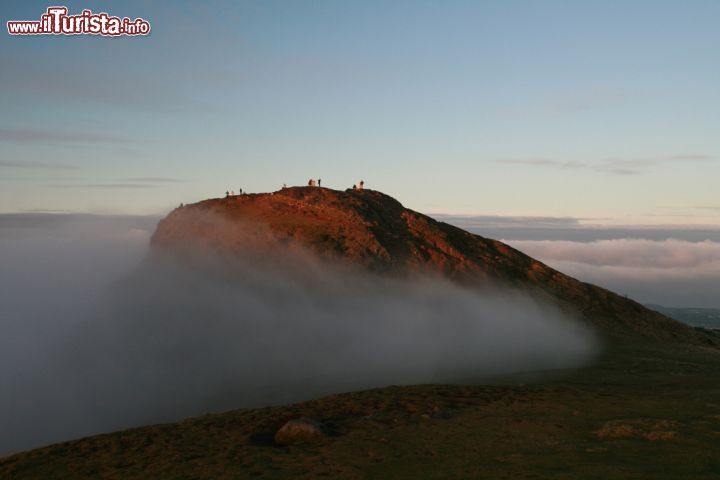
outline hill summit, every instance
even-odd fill
[[[311,252],[321,258],[350,263],[381,274],[406,275],[439,275],[471,287],[493,286],[523,289],[568,311],[574,312],[599,329],[601,333],[613,337],[634,336],[720,345],[720,337],[711,332],[692,328],[668,318],[634,301],[599,287],[578,281],[503,243],[474,234],[406,208],[395,199],[378,191],[350,189],[343,191],[317,187],[291,187],[270,193],[241,195],[207,200],[177,208],[160,222],[151,240],[152,248],[165,250],[201,244],[226,254],[270,251],[276,248],[298,249]]]

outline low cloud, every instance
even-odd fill
[[[524,216],[475,215],[464,215],[432,214],[432,217],[440,221],[452,224],[464,229],[481,228],[511,228],[515,227],[538,228],[548,228],[579,227],[582,219],[571,217]]]
[[[599,240],[638,239],[661,241],[675,239],[693,242],[711,241],[720,242],[720,228],[714,224],[686,226],[640,225],[605,225],[601,223],[616,220],[610,218],[512,216],[474,215],[456,215],[430,214],[433,218],[454,225],[485,237],[511,240],[562,240],[587,243]]]
[[[720,272],[720,243],[711,241],[693,242],[671,239],[660,241],[654,241],[642,239],[619,239],[615,240],[603,240],[590,243],[563,241],[540,242],[532,241],[511,241],[514,246],[541,258],[556,261],[574,262],[600,266],[617,266],[673,270],[690,269],[694,271]]]
[[[630,296],[642,302],[675,307],[699,307],[720,308],[717,293],[720,289],[720,242],[708,240],[700,241],[690,241],[674,239],[654,240],[625,238],[587,242],[534,240],[506,240],[509,244],[567,274]]]
[[[324,262],[299,254],[230,259],[195,251],[180,256],[154,253],[148,256],[147,247],[152,226],[149,219],[48,215],[15,215],[0,218],[0,316],[5,321],[0,341],[0,425],[0,452],[27,448],[41,444],[136,425],[175,420],[212,411],[288,402],[332,393],[387,385],[476,380],[486,376],[533,370],[577,367],[592,359],[595,348],[593,337],[579,322],[519,292],[469,290],[439,279],[395,280]]]

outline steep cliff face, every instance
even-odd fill
[[[391,197],[373,190],[343,191],[313,187],[292,187],[275,192],[206,200],[176,209],[161,221],[152,239],[153,248],[165,249],[201,245],[227,254],[270,253],[276,249],[309,251],[321,258],[350,263],[381,274],[410,275],[422,274],[439,275],[470,286],[491,285],[526,289],[569,310],[577,312],[607,335],[617,337],[628,335],[720,345],[720,337],[712,333],[691,328],[674,321],[635,302],[599,287],[581,282],[559,272],[501,242],[476,235],[408,209]]]

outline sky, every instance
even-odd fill
[[[224,195],[225,190],[268,191],[320,177],[328,188],[346,188],[363,178],[368,187],[393,195],[409,208],[427,213],[565,218],[588,225],[719,225],[720,217],[717,181],[720,176],[720,37],[720,2],[712,1],[370,1],[317,1],[193,2],[166,1],[66,2],[71,15],[85,8],[149,21],[153,29],[148,37],[38,36],[0,37],[0,212],[60,211],[105,213],[162,214],[179,204]],[[1,3],[1,20],[37,20],[50,4],[31,1]]]

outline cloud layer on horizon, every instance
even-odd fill
[[[622,294],[626,294],[644,303],[652,303],[673,307],[697,307],[720,308],[720,242],[708,240],[694,242],[675,239],[654,240],[630,238],[586,242],[555,240],[506,240],[507,243],[529,255],[565,273],[584,281],[594,283]]]

